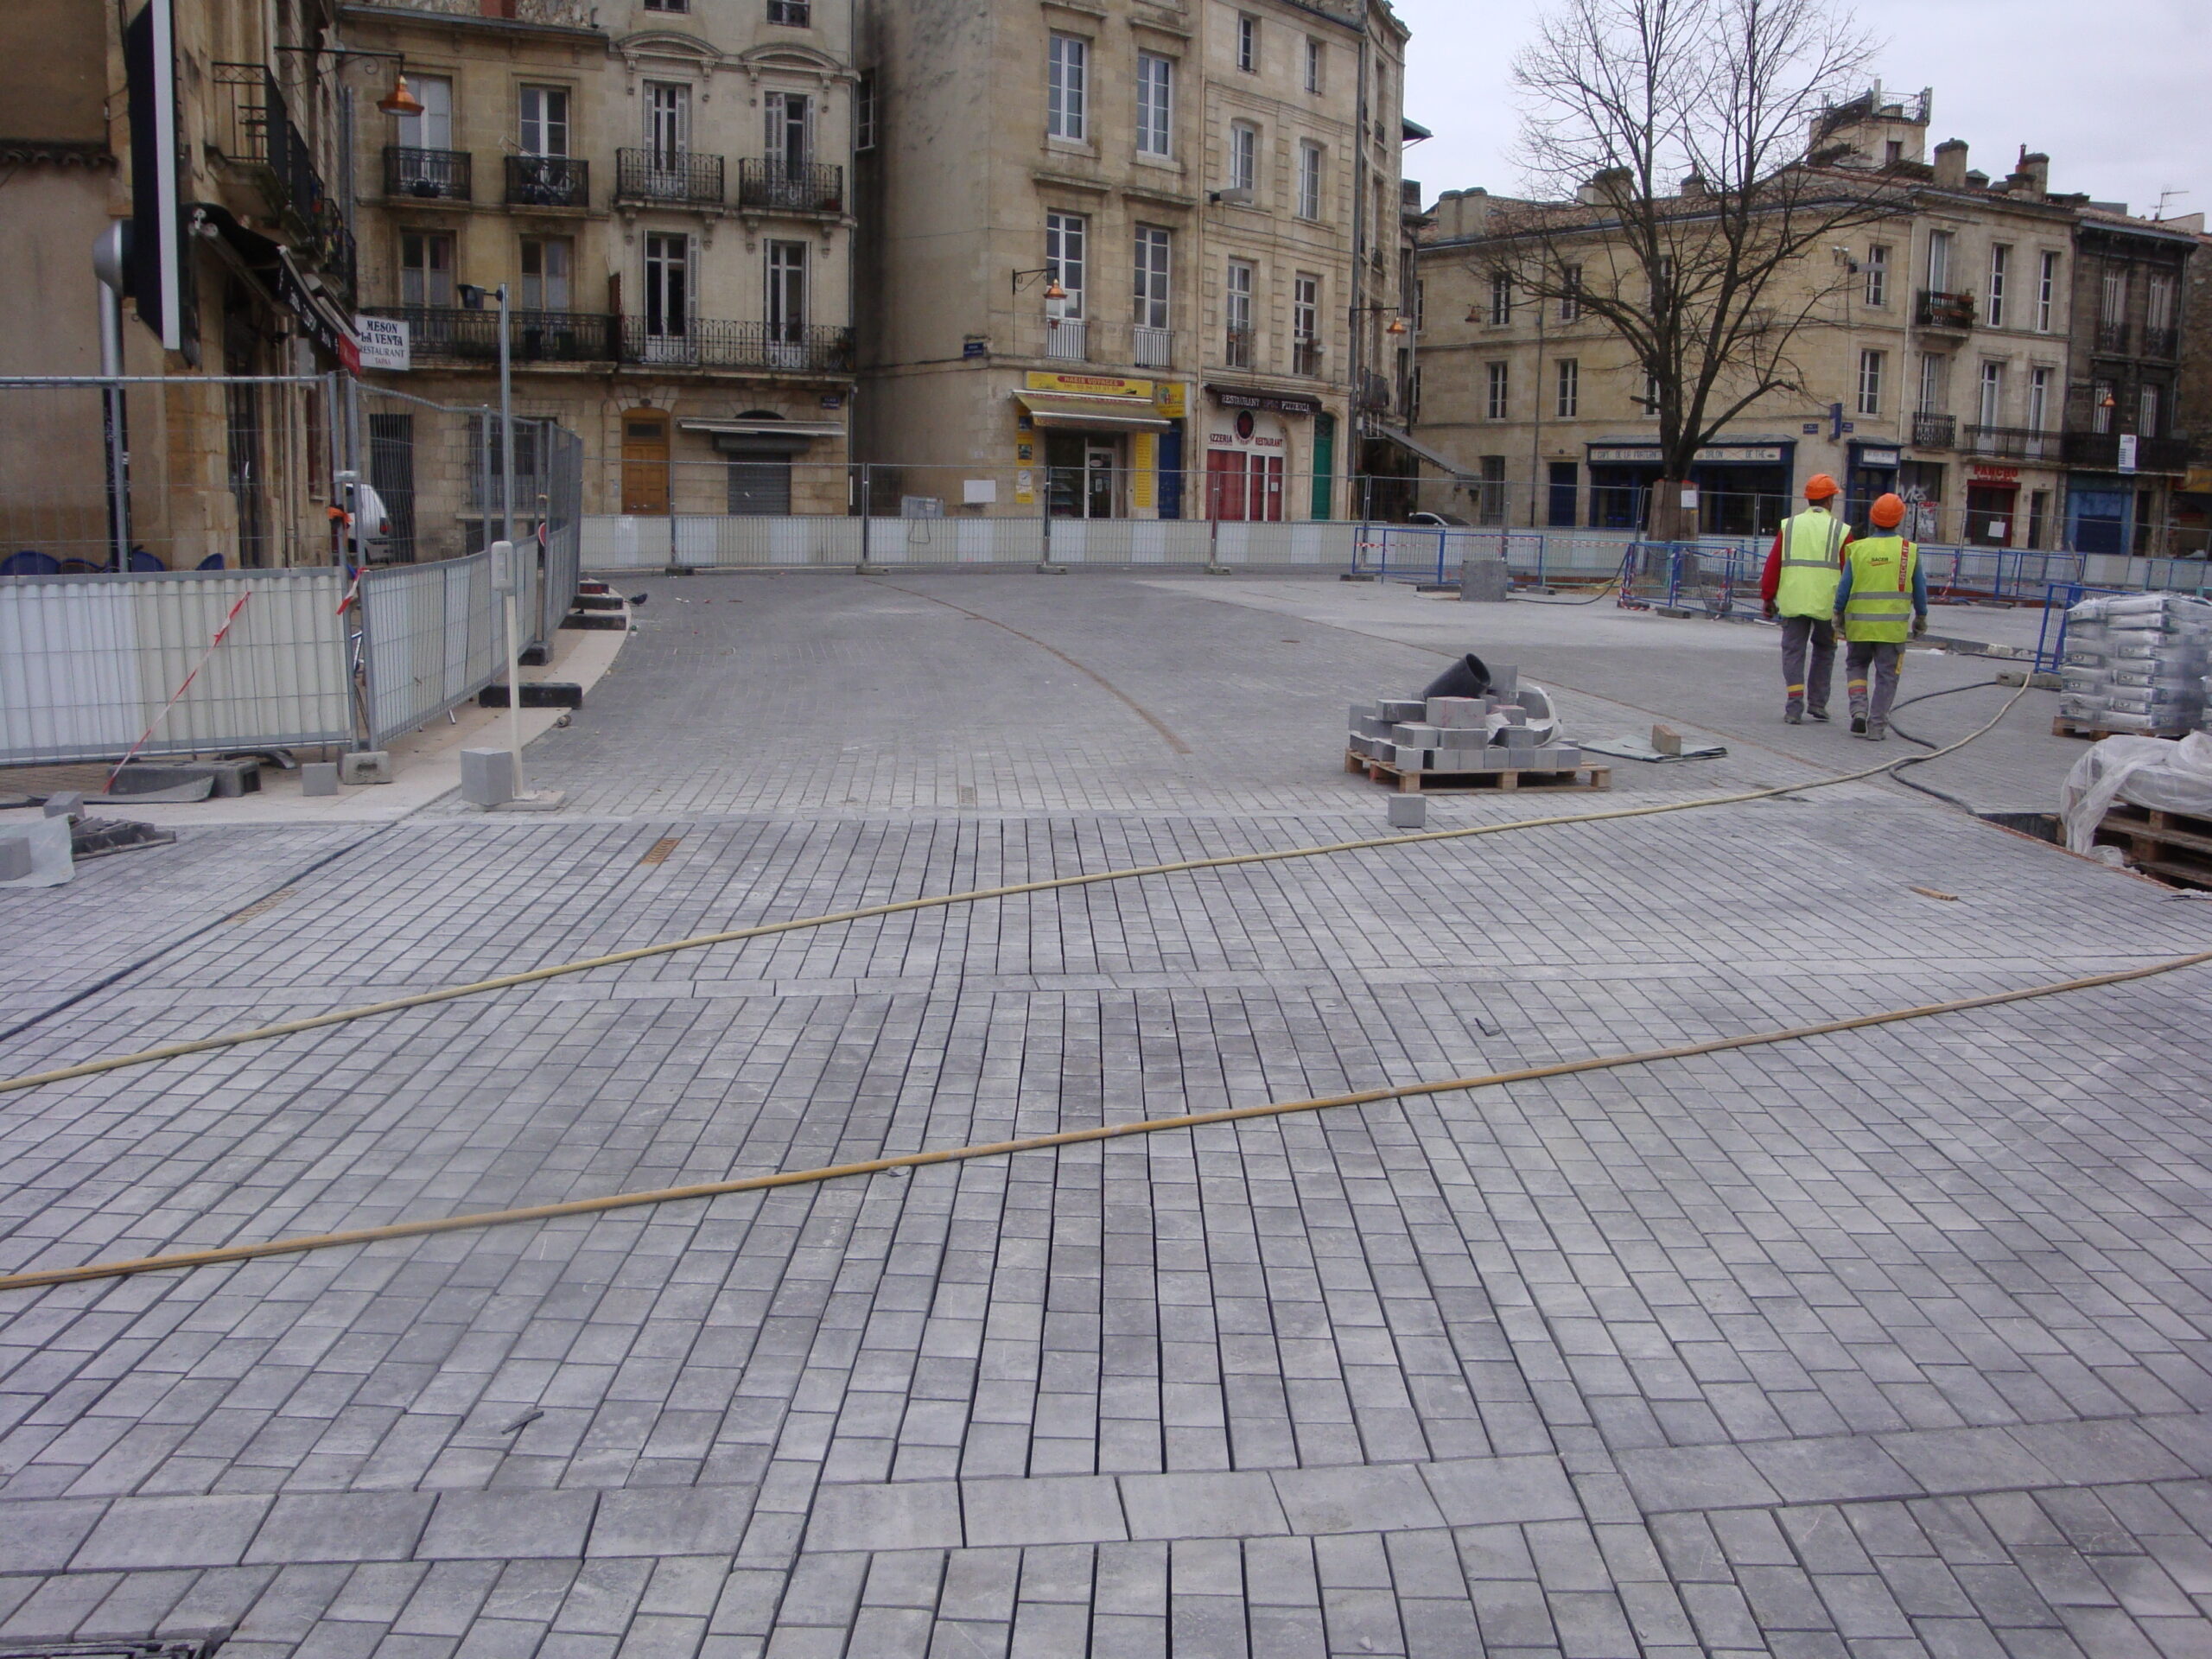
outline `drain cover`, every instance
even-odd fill
[[[0,1643],[0,1659],[210,1659],[224,1639],[219,1636],[186,1638],[126,1638],[92,1643]]]

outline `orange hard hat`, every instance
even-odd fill
[[[1896,493],[1885,493],[1873,502],[1870,509],[1870,519],[1875,526],[1885,529],[1895,528],[1902,522],[1905,511],[1905,503]]]
[[[1808,501],[1817,502],[1835,497],[1840,492],[1836,481],[1829,475],[1823,473],[1815,474],[1808,480],[1804,487],[1804,495]]]

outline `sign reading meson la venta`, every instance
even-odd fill
[[[404,319],[361,315],[355,319],[355,332],[359,343],[360,365],[365,369],[409,371],[411,367],[411,348],[410,326]]]

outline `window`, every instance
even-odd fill
[[[1984,428],[1993,428],[2002,425],[2005,365],[1996,362],[1984,362],[1980,368],[1979,390],[1978,423]]]
[[[1249,262],[1233,259],[1228,263],[1224,304],[1226,359],[1229,366],[1249,369],[1253,364],[1255,267]]]
[[[1230,132],[1229,188],[1250,192],[1256,190],[1258,136],[1256,127],[1240,122],[1232,124]]]
[[[1306,43],[1304,83],[1305,91],[1310,94],[1320,95],[1325,89],[1325,45],[1319,40],[1308,39]]]
[[[804,342],[807,312],[806,270],[807,245],[798,241],[769,241],[766,245],[766,294],[767,333],[771,343],[796,343]]]
[[[2145,437],[2158,436],[2162,409],[2162,387],[2153,385],[2145,385],[2139,387],[2137,431]]]
[[[810,0],[768,0],[766,21],[771,23],[804,28],[810,26]]]
[[[2115,399],[2113,383],[2108,381],[2098,381],[2092,385],[2092,428],[2097,434],[2107,434],[2113,431]]]
[[[1084,317],[1087,270],[1087,219],[1081,215],[1054,212],[1046,213],[1046,263],[1048,283],[1057,283],[1065,294],[1058,315],[1071,320]]]
[[[677,83],[647,82],[645,108],[646,127],[645,142],[654,168],[677,167],[689,147],[690,86]]]
[[[397,143],[404,148],[434,150],[449,150],[452,147],[452,82],[449,78],[436,76],[410,77],[409,87],[423,107],[419,115],[403,115],[397,118]]]
[[[2054,327],[2061,256],[2056,251],[2046,251],[2041,257],[2036,326],[2038,332],[2050,333]]]
[[[1929,235],[1927,256],[1927,288],[1933,292],[1948,292],[1953,232],[1934,230]]]
[[[644,9],[649,11],[682,13],[689,10],[689,0],[644,0]]]
[[[2049,367],[2037,367],[2031,370],[2026,411],[2026,424],[2031,430],[2042,431],[2048,429],[2051,392],[2054,382],[2054,371]]]
[[[1999,244],[1992,246],[1988,280],[1986,325],[1994,327],[2005,326],[2006,289],[2012,250],[2009,245]]]
[[[794,174],[811,162],[812,153],[813,100],[808,94],[771,91],[763,99],[766,124],[765,153],[768,160]]]
[[[1510,322],[1512,306],[1512,278],[1505,272],[1496,272],[1491,276],[1489,314],[1489,324],[1493,327],[1504,326]]]
[[[1087,111],[1089,41],[1080,37],[1054,33],[1050,39],[1048,87],[1048,136],[1078,142],[1088,140]]]
[[[873,151],[877,146],[877,85],[873,73],[860,76],[855,86],[854,114],[855,126],[855,148],[856,151]]]
[[[1172,252],[1171,232],[1165,228],[1139,226],[1135,233],[1135,323],[1141,327],[1166,329],[1171,327],[1169,285]]]
[[[1259,19],[1250,15],[1241,15],[1238,19],[1236,35],[1236,60],[1238,69],[1247,73],[1257,73],[1259,67]]]
[[[2146,329],[2153,332],[2170,330],[2173,326],[2175,288],[2174,279],[2169,273],[2150,273],[2146,281],[2145,322]]]
[[[1891,139],[1885,142],[1885,166],[1895,167],[1902,163],[1904,145],[1901,140]]]
[[[1572,359],[1560,359],[1556,365],[1556,385],[1555,414],[1558,418],[1575,418],[1579,414],[1579,361]]]
[[[1323,160],[1323,148],[1318,143],[1305,140],[1300,146],[1297,213],[1300,219],[1317,221],[1321,216]]]
[[[1562,324],[1577,322],[1581,315],[1583,267],[1579,264],[1566,266],[1562,271],[1562,293],[1559,302],[1558,318]]]
[[[1492,420],[1503,420],[1507,418],[1510,404],[1510,365],[1504,361],[1492,361],[1486,365],[1487,381],[1485,410],[1486,417]]]
[[[571,276],[573,265],[573,242],[568,238],[524,237],[520,244],[520,306],[524,310],[565,311],[571,308]]]
[[[1865,271],[1865,302],[1871,308],[1886,308],[1888,298],[1890,247],[1883,245],[1875,245],[1869,247]]]
[[[1319,375],[1320,365],[1319,324],[1320,278],[1315,275],[1301,273],[1295,276],[1293,288],[1292,325],[1294,373],[1309,376]]]
[[[569,152],[569,92],[563,87],[525,85],[520,88],[520,150],[523,155],[539,156],[567,156]]]
[[[1920,359],[1919,392],[1916,412],[1926,414],[1948,414],[1948,357],[1936,353],[1923,353]]]
[[[646,335],[659,340],[689,339],[692,284],[690,279],[691,238],[683,233],[649,233],[645,238],[644,272],[645,290],[644,311]]]
[[[445,232],[402,232],[400,238],[400,283],[402,304],[411,307],[449,307],[454,302],[454,236]]]
[[[1857,413],[1865,416],[1876,416],[1881,413],[1885,353],[1878,350],[1862,350],[1859,354],[1858,380]]]
[[[2101,276],[2100,322],[2108,327],[2122,325],[2126,319],[2128,275],[2126,266],[2114,263],[2107,263],[2103,267]]]
[[[1137,153],[1163,158],[1171,156],[1174,64],[1171,59],[1155,54],[1141,54],[1138,60]]]

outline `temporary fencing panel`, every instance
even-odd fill
[[[365,666],[370,746],[378,748],[476,694],[505,671],[502,607],[492,586],[491,556],[487,552],[425,565],[393,567],[365,572],[359,593]]]
[[[92,574],[18,577],[0,581],[0,763],[19,764],[120,759],[152,726],[140,754],[178,754],[351,742],[354,734],[340,606],[343,578],[335,569],[219,572]],[[245,600],[218,648],[209,648],[241,598]],[[163,711],[189,677],[191,684]]]

